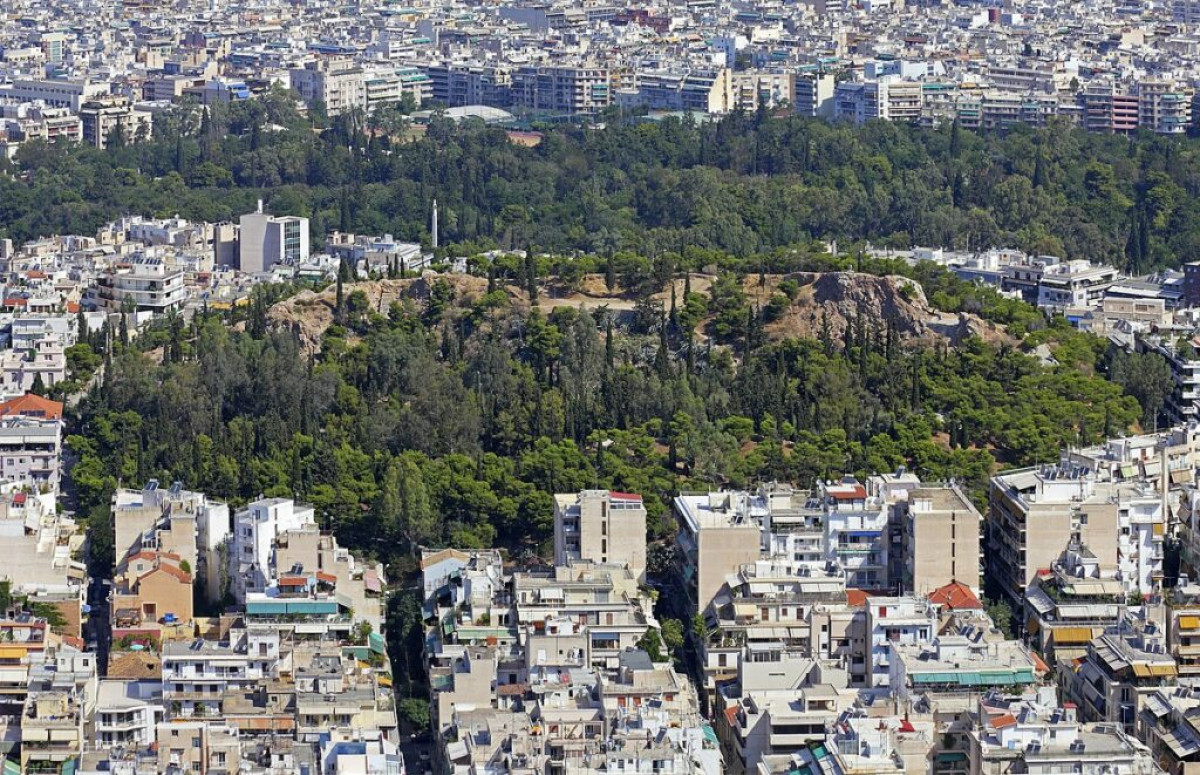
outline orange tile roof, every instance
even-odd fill
[[[965,585],[959,582],[951,582],[927,595],[930,602],[941,605],[951,610],[980,610],[984,607],[977,596]]]
[[[847,589],[847,604],[853,607],[862,607],[866,605],[869,594],[866,590],[854,589]]]
[[[190,584],[192,581],[191,575],[174,566],[165,564],[160,564],[138,578],[138,582],[157,572],[164,572],[180,581],[181,583]]]
[[[25,395],[0,403],[0,417],[19,416],[35,417],[56,420],[62,419],[63,403],[50,400],[32,393],[26,393]]]
[[[1005,728],[1016,724],[1018,720],[1010,713],[994,718],[991,723],[994,728],[999,729]]]

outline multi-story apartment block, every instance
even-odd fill
[[[938,631],[938,617],[936,608],[925,598],[915,597],[869,597],[866,602],[866,642],[869,646],[867,661],[871,668],[866,680],[868,687],[897,687],[892,681],[894,677],[892,647],[902,645],[920,647],[931,642]]]
[[[996,635],[974,627],[968,627],[960,634],[943,634],[916,642],[890,642],[887,661],[888,681],[893,695],[902,701],[917,696],[960,695],[983,691],[989,688],[1030,687],[1042,680],[1045,669],[1024,644],[1018,641],[996,639]]]
[[[1172,135],[1186,133],[1192,124],[1192,105],[1195,94],[1194,89],[1183,87],[1171,81],[1160,81],[1142,80],[1137,83],[1137,92],[1139,103],[1139,126],[1155,133]]]
[[[635,75],[635,85],[618,90],[614,94],[614,101],[623,107],[670,111],[686,111],[716,114],[728,113],[735,103],[732,72],[727,68],[676,71],[638,71]]]
[[[278,577],[280,569],[276,561],[275,543],[280,536],[290,530],[299,530],[316,522],[312,506],[299,506],[289,499],[273,498],[252,502],[247,508],[236,513],[233,519],[233,535],[229,552],[231,591],[238,600],[244,601],[251,592],[264,592],[271,580]]]
[[[1030,773],[1074,772],[1089,775],[1153,775],[1158,771],[1153,758],[1140,741],[1110,725],[1081,723],[1076,708],[1070,705],[1059,707],[1057,701],[1044,702],[1040,699],[1010,698],[988,695],[979,700],[978,722],[968,732],[968,772],[972,775],[996,775],[1017,770]]]
[[[564,565],[575,560],[584,560],[600,564],[614,564],[627,567],[639,581],[645,580],[646,564],[646,510],[640,495],[603,490],[588,490],[575,494],[560,494],[555,496],[555,564]]]
[[[97,743],[107,747],[148,748],[155,742],[157,725],[164,720],[165,710],[162,703],[162,685],[160,681],[111,679],[100,681],[94,714],[95,738]]]
[[[792,101],[797,114],[810,117],[832,118],[834,112],[835,74],[819,71],[811,73],[798,73],[795,78],[795,91]]]
[[[471,105],[483,105],[500,108],[507,108],[513,105],[513,88],[512,67],[507,65],[461,64],[430,64],[423,69],[429,80],[430,99],[450,107],[459,107]]]
[[[1127,134],[1135,132],[1139,127],[1140,105],[1138,95],[1129,93],[1121,86],[1105,83],[1091,83],[1080,96],[1084,112],[1084,125],[1090,131],[1104,133]]]
[[[990,488],[986,555],[989,574],[1003,593],[1015,604],[1021,605],[1027,587],[1040,570],[1052,568],[1070,545],[1083,546],[1107,569],[1114,569],[1118,561],[1119,506],[1109,498],[1108,485],[1097,486],[1095,473],[1071,463],[1005,472],[993,478]]]
[[[115,141],[130,143],[149,137],[152,130],[153,114],[148,111],[138,109],[125,98],[117,97],[110,97],[102,100],[92,100],[84,103],[78,112],[81,123],[81,135],[84,142],[103,150]]]
[[[39,491],[57,493],[60,482],[60,467],[62,448],[62,403],[48,400],[27,392],[19,397],[0,404],[0,478]],[[43,385],[52,386],[62,377],[53,371],[43,376]]]
[[[952,485],[947,487],[923,487],[909,491],[907,500],[898,505],[903,528],[901,550],[904,558],[903,589],[924,595],[953,582],[963,583],[977,595],[980,590],[981,537],[983,518],[960,488]]]
[[[184,286],[184,272],[170,265],[167,260],[149,250],[115,266],[97,278],[94,290],[93,301],[97,308],[113,312],[123,311],[127,308],[159,314],[182,307],[186,299],[186,290]]]
[[[849,81],[837,84],[834,100],[834,118],[852,122],[860,125],[874,119],[915,122],[921,119],[923,100],[923,85],[919,82],[901,80],[893,76],[885,76],[876,80],[858,81]]]
[[[355,110],[364,111],[368,108],[366,78],[363,68],[351,59],[340,57],[329,57],[306,62],[303,67],[289,69],[290,88],[297,93],[303,101],[311,105],[316,102],[322,103],[328,116],[336,116]]]
[[[228,644],[201,639],[189,641],[167,641],[162,648],[162,697],[171,718],[220,717],[223,699],[230,693],[253,688],[261,681],[279,677],[280,633],[266,628],[248,628],[244,630],[230,630]]]
[[[1083,720],[1116,724],[1128,734],[1134,733],[1139,714],[1150,697],[1164,687],[1175,686],[1179,670],[1167,648],[1164,628],[1141,613],[1132,612],[1117,625],[1089,643],[1087,653],[1077,665],[1059,665],[1059,679],[1065,690],[1065,696],[1076,704]]]
[[[595,66],[547,65],[528,65],[517,68],[512,75],[513,106],[524,111],[568,116],[596,114],[608,106],[612,100],[608,68]]]
[[[695,612],[705,612],[726,582],[726,577],[743,565],[755,561],[761,553],[761,529],[754,517],[765,513],[765,504],[756,503],[747,493],[716,492],[705,495],[681,495],[675,498],[673,506],[681,526],[675,537],[679,548],[680,575]]]
[[[94,81],[86,79],[40,79],[18,78],[9,85],[0,86],[0,97],[6,97],[17,102],[41,102],[48,106],[68,108],[77,114],[84,104],[92,100],[104,97],[110,94],[111,84],[106,81]]]
[[[1085,655],[1088,644],[1107,629],[1120,622],[1128,598],[1123,584],[1114,575],[1111,568],[1103,572],[1098,561],[1090,551],[1073,548],[1068,550],[1063,561],[1056,563],[1052,569],[1040,572],[1026,590],[1024,607],[1021,612],[1027,642],[1048,662],[1068,664]]]

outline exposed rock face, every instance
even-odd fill
[[[472,276],[448,274],[406,279],[389,279],[359,282],[345,285],[343,289],[344,297],[361,290],[366,296],[370,309],[386,316],[392,302],[409,298],[419,305],[428,299],[433,281],[443,279],[454,287],[454,299],[472,301],[487,293],[487,279]],[[323,333],[333,322],[336,309],[336,285],[331,285],[322,292],[304,291],[271,307],[267,315],[268,323],[276,328],[297,330],[305,348],[312,352],[318,350]]]
[[[834,340],[844,340],[847,331],[861,316],[867,330],[882,330],[890,324],[896,335],[903,341],[946,341],[955,343],[974,335],[988,340],[1008,338],[1002,328],[973,315],[944,313],[931,309],[919,284],[907,278],[896,276],[880,276],[851,272],[826,273],[795,273],[777,279],[796,281],[801,287],[792,304],[781,317],[766,327],[768,335],[776,339],[795,337],[817,338],[825,329]]]
[[[791,305],[765,329],[769,338],[779,340],[792,337],[819,338],[825,328],[836,342],[844,340],[847,330],[861,316],[868,330],[882,331],[889,323],[901,341],[947,342],[957,343],[974,335],[989,341],[1005,341],[1009,339],[1003,328],[973,315],[941,313],[931,308],[919,283],[897,276],[880,276],[851,272],[832,272],[758,276],[749,274],[742,282],[747,298],[761,303],[778,291],[783,280],[793,280],[801,286]],[[428,299],[433,283],[441,279],[453,286],[455,303],[471,303],[487,293],[487,280],[469,275],[444,274],[401,280],[395,279],[353,283],[343,287],[344,296],[362,290],[371,309],[385,316],[392,302],[408,299],[420,306]],[[274,327],[297,330],[306,349],[316,353],[325,330],[333,323],[336,303],[336,287],[332,285],[322,292],[304,291],[271,307],[267,319]],[[577,293],[554,297],[544,289],[539,302],[544,312],[556,306],[603,305],[617,312],[632,309],[634,300],[614,294],[606,297],[602,284],[591,283],[587,297]],[[529,304],[523,290],[511,286],[502,286],[516,307]],[[711,278],[695,276],[693,288],[706,288]],[[654,295],[665,303],[668,291]],[[701,335],[707,321],[699,326]]]

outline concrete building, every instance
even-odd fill
[[[607,107],[611,101],[609,70],[605,67],[534,65],[518,67],[512,74],[513,106],[524,111],[549,113],[567,116],[595,114]]]
[[[902,544],[904,563],[903,589],[923,596],[952,582],[962,582],[976,594],[980,594],[981,538],[983,518],[957,486],[925,487],[910,491],[907,500],[900,509],[904,526]]]
[[[111,312],[121,312],[129,308],[161,315],[170,310],[181,308],[186,300],[183,271],[170,265],[167,260],[148,250],[108,270],[97,278],[93,297],[96,307]]]
[[[1051,696],[1047,702],[1039,698],[1010,699],[992,694],[979,699],[977,722],[968,733],[968,772],[972,775],[997,775],[1016,771],[1041,774],[1071,772],[1087,775],[1154,775],[1159,771],[1149,751],[1137,739],[1110,725],[1081,723],[1076,709],[1069,705],[1060,708]]]
[[[735,103],[733,89],[732,72],[727,67],[701,70],[665,71],[638,71],[634,77],[635,86],[618,89],[614,94],[614,101],[623,107],[667,111],[687,111],[711,114],[722,114],[731,111]]]
[[[81,135],[84,142],[102,150],[108,147],[112,142],[117,141],[128,144],[149,138],[153,124],[153,113],[139,109],[122,97],[108,97],[110,98],[91,100],[83,104],[78,112],[81,123]]]
[[[298,265],[309,258],[309,219],[296,216],[272,216],[264,213],[260,202],[257,212],[241,215],[238,255],[238,269],[248,273],[262,273],[270,271],[276,264]]]
[[[316,102],[322,103],[328,116],[334,117],[353,110],[365,111],[368,105],[366,80],[363,68],[351,59],[332,57],[309,61],[302,67],[289,70],[290,88],[297,93],[303,101],[311,105]]]
[[[106,96],[110,93],[110,83],[103,81],[93,81],[86,79],[40,79],[18,78],[13,81],[11,85],[0,86],[0,97],[6,97],[18,102],[29,102],[40,101],[50,106],[68,108],[77,113],[86,102]]]
[[[1119,504],[1110,501],[1107,489],[1103,487],[1097,493],[1095,476],[1079,466],[1068,463],[1007,472],[994,477],[990,487],[986,542],[988,572],[1014,604],[1020,605],[1027,587],[1039,570],[1052,568],[1073,541],[1087,548],[1103,567],[1114,571],[1118,562]]]
[[[911,643],[890,643],[888,660],[889,686],[896,697],[904,701],[920,695],[967,695],[993,688],[1031,686],[1040,681],[1044,671],[1028,648],[1019,641],[996,640],[979,628],[967,628],[960,634],[943,634],[926,641]]]
[[[1144,613],[1132,612],[1117,625],[1089,643],[1087,654],[1078,665],[1058,665],[1059,679],[1065,689],[1064,696],[1076,704],[1083,720],[1116,724],[1129,735],[1134,733],[1140,712],[1149,698],[1164,687],[1175,686],[1179,669],[1166,647],[1166,634],[1162,626],[1145,617]]]
[[[604,490],[586,490],[576,494],[555,494],[555,564],[564,565],[575,560],[583,560],[603,564],[614,564],[627,567],[639,581],[645,581],[646,563],[646,511],[641,496]]]
[[[290,499],[272,498],[252,502],[247,508],[236,513],[233,520],[233,537],[229,553],[231,589],[236,599],[245,601],[247,593],[264,592],[270,582],[278,577],[280,569],[276,561],[276,541],[283,533],[316,524],[312,506],[299,506]]]
[[[679,549],[680,574],[694,611],[705,612],[726,582],[726,578],[744,564],[754,562],[761,553],[761,529],[752,517],[766,510],[761,506],[752,510],[752,501],[746,493],[714,492],[706,495],[680,495],[674,499],[674,509],[680,524],[676,539]]]
[[[811,117],[832,118],[834,113],[834,101],[836,82],[834,74],[825,72],[796,74],[793,102],[797,114]]]

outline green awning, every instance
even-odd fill
[[[368,637],[368,644],[371,650],[377,653],[382,654],[386,653],[386,643],[382,635],[375,632],[371,632]]]

